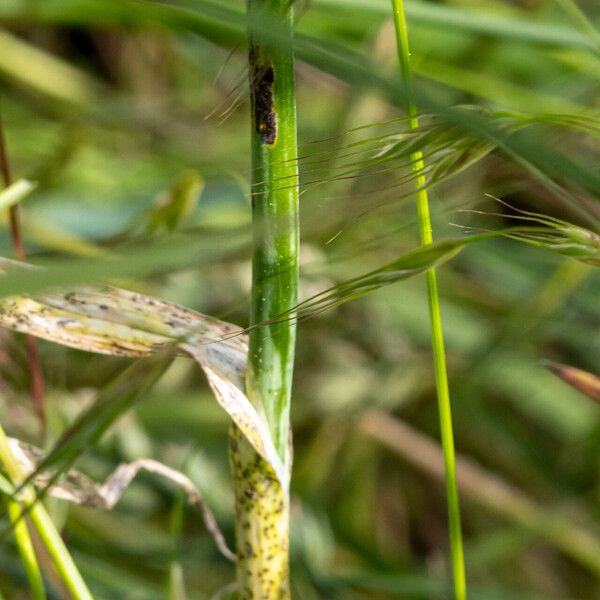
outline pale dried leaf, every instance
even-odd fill
[[[201,366],[218,401],[261,456],[271,465],[286,490],[289,478],[275,447],[264,417],[248,399],[243,391],[248,349],[247,337],[239,327],[165,301],[141,294],[108,286],[98,287],[83,287],[67,293],[53,291],[36,297],[16,296],[0,299],[0,326],[8,328],[82,350],[104,354],[134,357],[147,356],[174,342],[178,342],[181,352],[192,356]],[[32,266],[0,258],[0,265],[5,271]]]
[[[51,479],[46,473],[38,473],[33,480],[34,484],[47,490],[50,495],[72,503],[109,510],[115,506],[136,475],[142,470],[157,474],[180,486],[185,492],[189,504],[198,508],[201,512],[207,529],[214,539],[217,546],[223,555],[230,560],[235,561],[235,554],[230,550],[211,510],[193,482],[184,474],[152,459],[140,459],[130,463],[121,464],[101,485],[95,482],[77,470],[71,469],[64,473],[60,481],[49,484]],[[38,448],[14,438],[9,438],[9,443],[14,456],[26,477],[34,473],[38,463],[44,458],[44,453]]]

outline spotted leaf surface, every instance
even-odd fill
[[[35,297],[15,296],[0,299],[0,326],[82,350],[104,354],[137,357],[148,356],[176,342],[180,353],[192,356],[204,371],[217,400],[256,450],[273,469],[285,489],[288,484],[287,473],[276,451],[265,420],[244,394],[244,380],[248,352],[247,337],[239,327],[163,300],[117,288],[104,286],[100,287],[83,287],[73,291],[45,293]],[[12,269],[22,267],[12,261],[2,261],[2,266]]]

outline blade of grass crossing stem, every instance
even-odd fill
[[[292,2],[288,0],[248,0],[249,74],[251,98],[252,198],[254,240],[251,324],[267,322],[267,326],[251,329],[246,384],[247,396],[267,421],[276,450],[287,468],[291,462],[289,417],[295,343],[295,326],[293,322],[271,322],[275,316],[290,312],[297,305],[298,271],[298,198],[296,108],[294,71]],[[237,429],[231,434],[230,457],[235,488],[236,506],[237,587],[240,599],[284,600],[290,597],[289,574],[289,499],[286,485],[282,486],[275,476],[273,470],[250,446]],[[284,33],[276,42],[267,34],[271,25]]]
[[[441,434],[445,465],[450,540],[454,589],[455,600],[466,600],[466,584],[461,524],[456,473],[455,456],[451,410],[440,305],[437,284],[436,271],[430,268],[427,272],[428,298],[430,317]],[[407,25],[404,10],[403,0],[392,0],[393,11],[402,81],[405,87],[405,92],[410,129],[417,129],[419,125],[416,108],[411,89],[412,81],[410,63],[410,52]],[[433,241],[426,182],[424,175],[417,175],[416,182],[420,233],[423,244],[430,245]],[[424,170],[423,154],[418,150],[412,157],[413,169],[418,173]]]
[[[31,487],[27,486],[21,491],[20,498],[22,498],[29,516],[53,561],[54,566],[75,600],[94,600],[78,570],[53,522],[41,502],[36,501],[36,493]],[[0,460],[13,483],[20,483],[25,477],[11,450],[4,430],[0,426]]]
[[[57,470],[57,476],[63,473],[89,448],[94,446],[113,423],[145,396],[171,363],[175,355],[175,347],[167,346],[148,358],[139,359],[114,378],[99,394],[96,400],[75,419],[74,423],[65,430],[49,452],[38,465],[36,470],[28,479],[27,484],[38,474],[52,467]]]

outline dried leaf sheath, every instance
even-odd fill
[[[265,422],[257,410],[249,401],[244,392],[244,376],[247,358],[247,338],[238,327],[179,306],[140,294],[110,287],[98,288],[87,288],[63,294],[59,293],[46,294],[38,299],[21,296],[14,296],[0,300],[0,326],[5,327],[79,349],[104,354],[136,357],[149,355],[177,341],[181,352],[192,356],[202,367],[218,401],[256,450],[273,469],[287,489],[287,474],[277,453]]]
[[[248,600],[259,598],[285,598],[289,596],[289,536],[288,532],[289,514],[289,501],[288,492],[280,484],[274,470],[249,445],[239,429],[232,426],[230,437],[230,464],[234,481],[236,508],[236,545],[239,599]]]

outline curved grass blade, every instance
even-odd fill
[[[69,428],[63,432],[51,450],[37,465],[38,472],[34,472],[31,476],[34,477],[52,467],[59,473],[70,468],[79,456],[98,442],[101,437],[115,421],[145,396],[171,363],[175,354],[175,347],[167,345],[154,355],[137,361],[122,372],[102,390],[93,404],[81,414]]]
[[[526,226],[504,229],[494,233],[500,235],[552,251],[561,255],[571,257],[581,262],[594,266],[600,266],[600,235],[588,229],[558,218],[534,212],[518,209],[495,197],[489,195],[487,196],[506,206],[518,214],[509,215],[473,210],[461,211],[488,216],[497,216],[525,222]]]
[[[228,232],[228,235],[205,235],[201,236],[175,235],[164,241],[155,241],[151,243],[123,245],[109,255],[92,258],[80,258],[56,259],[39,263],[42,269],[4,258],[0,259],[0,269],[9,276],[0,278],[0,297],[26,293],[31,294],[50,289],[74,287],[86,283],[101,283],[128,276],[144,277],[200,265],[216,260],[221,260],[236,256],[249,245],[250,235],[248,231]]]
[[[18,0],[1,6],[0,17],[33,20],[49,23],[94,24],[101,18],[105,26],[147,27],[161,25],[174,29],[187,28],[192,24],[214,42],[223,41],[234,44],[242,41],[244,23],[241,14],[234,5],[222,7],[213,2],[193,0],[194,11],[187,10],[180,6],[162,6],[158,3],[140,3],[129,0]],[[507,39],[532,43],[588,49],[592,47],[586,38],[572,29],[553,22],[533,22],[523,18],[511,17],[479,10],[467,10],[456,6],[424,3],[412,3],[407,6],[407,16],[416,22],[461,30]],[[312,0],[316,9],[326,8],[335,10],[348,9],[359,9],[386,17],[390,14],[387,0]]]
[[[18,501],[23,504],[23,510],[29,514],[30,518],[49,554],[59,575],[65,583],[74,600],[92,600],[92,596],[88,589],[53,522],[41,502],[37,499],[35,491],[31,486],[22,485],[25,476],[18,462],[13,455],[8,439],[4,431],[0,425],[0,459],[9,478],[8,484],[12,490],[15,486],[19,486]],[[21,522],[23,513],[16,518]]]
[[[7,499],[7,511],[10,519],[22,564],[23,564],[30,590],[33,600],[45,600],[46,596],[44,584],[31,539],[26,521],[21,518],[21,507],[19,503],[11,499]],[[6,495],[12,495],[13,489],[9,482],[1,477],[0,488]]]
[[[46,473],[42,466],[46,461],[46,455],[41,449],[13,438],[9,438],[11,449],[22,470],[35,486],[45,488],[50,495],[75,504],[110,510],[117,504],[133,479],[143,470],[156,474],[178,485],[185,493],[189,504],[199,509],[202,514],[207,529],[214,539],[217,546],[223,555],[230,560],[235,561],[235,555],[229,548],[212,512],[195,484],[184,474],[152,459],[140,459],[133,462],[119,465],[102,484],[96,483],[80,472],[74,469],[65,470],[60,480],[56,481]]]
[[[557,4],[569,19],[588,41],[596,53],[600,53],[600,33],[574,0],[555,0]]]
[[[497,37],[504,41],[519,41],[536,44],[542,44],[590,49],[592,46],[585,37],[572,29],[553,22],[539,22],[513,16],[506,16],[500,12],[496,13],[488,10],[462,8],[456,5],[419,2],[407,4],[406,13],[409,21],[437,26],[445,30],[449,28]],[[369,12],[386,17],[389,13],[389,2],[385,0],[312,0],[315,8],[352,9]]]

